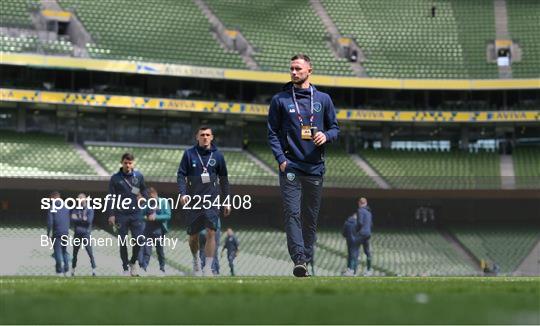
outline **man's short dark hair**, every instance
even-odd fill
[[[308,63],[310,67],[311,65],[311,59],[305,54],[301,54],[297,54],[292,57],[291,60],[292,61],[300,59],[304,60],[307,64]]]
[[[124,153],[121,158],[121,162],[125,161],[123,160],[133,161],[135,160],[134,155],[130,153]]]
[[[61,196],[60,192],[55,190],[56,191],[52,191],[50,194],[51,199],[52,198],[56,197],[60,197]]]
[[[199,131],[210,130],[212,133],[213,135],[213,131],[211,127],[206,125],[202,125],[204,126],[200,126],[198,130],[197,129],[197,133],[198,135]]]

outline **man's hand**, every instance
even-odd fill
[[[188,195],[187,197],[187,195],[183,195],[182,197],[181,195],[180,202],[182,205],[183,207],[187,202]]]
[[[230,215],[231,211],[231,206],[224,206],[224,217],[228,217]]]
[[[282,162],[279,166],[279,168],[281,172],[285,172],[286,167],[287,165],[287,161]]]
[[[110,216],[108,219],[109,226],[110,225],[114,225],[115,223],[115,216]]]
[[[154,221],[156,220],[156,216],[155,214],[152,214],[148,215],[148,220],[150,221]]]
[[[327,142],[326,136],[324,133],[319,131],[320,132],[317,132],[313,138],[313,140],[316,146],[320,146]]]

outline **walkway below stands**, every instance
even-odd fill
[[[506,0],[494,0],[494,13],[495,23],[496,39],[503,40],[510,39],[509,31],[508,26],[508,16],[507,11]],[[512,78],[512,70],[511,66],[499,66],[499,78]]]
[[[511,155],[500,155],[500,163],[501,185],[501,189],[515,189],[516,184],[514,168],[513,159]]]
[[[529,275],[540,276],[540,240],[538,240],[535,246],[518,267],[515,272],[516,275]]]
[[[75,150],[78,154],[86,163],[92,167],[99,176],[110,176],[110,174],[87,152],[85,148],[77,144],[74,144],[74,146]]]
[[[243,151],[244,155],[245,153],[247,157],[253,161],[259,166],[266,171],[272,174],[272,175],[277,176],[277,175],[276,171],[270,168],[270,167],[260,160],[255,156],[248,151]]]
[[[321,0],[310,0],[309,2],[311,6],[317,15],[321,20],[326,30],[330,35],[331,39],[336,40],[340,39],[342,37],[337,27],[324,7],[320,1]],[[351,69],[354,71],[357,76],[362,77],[368,77],[364,67],[359,63],[360,59],[355,62],[350,62]],[[330,43],[329,46],[334,54],[337,56],[336,50]],[[365,57],[361,50],[360,50],[358,54],[358,59]]]
[[[478,260],[472,252],[471,252],[449,232],[441,229],[439,232],[444,239],[450,244],[463,260],[465,261],[476,270],[481,273],[480,265]]]
[[[351,156],[354,162],[382,189],[390,189],[391,187],[383,178],[383,177],[378,174],[365,160],[358,155],[356,154],[352,154]]]

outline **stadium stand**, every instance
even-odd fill
[[[22,28],[31,28],[32,24],[29,12],[29,6],[39,4],[39,0],[3,0],[0,4],[0,19],[1,25],[6,26]]]
[[[540,188],[540,148],[536,147],[516,147],[512,155],[513,159],[517,186],[521,188]]]
[[[119,167],[119,158],[126,152],[130,152],[134,154],[137,162],[137,167],[148,180],[158,181],[156,180],[175,182],[179,164],[183,154],[183,149],[138,147],[99,145],[86,145],[88,151],[109,173],[113,173],[117,171]],[[249,184],[272,184],[276,182],[274,176],[259,166],[246,155],[239,151],[223,151],[227,164],[230,183]]]
[[[262,2],[254,0],[242,0],[233,2],[225,0],[209,0],[207,2],[220,19],[224,22],[226,26],[237,27],[258,51],[253,56],[263,70],[286,71],[292,53],[304,52],[309,54],[314,63],[314,69],[318,74],[339,75],[353,75],[350,65],[343,59],[338,59],[334,56],[325,39],[327,34],[321,21],[309,6],[308,1],[291,1],[283,0],[267,2]]]
[[[405,276],[434,275],[475,275],[475,270],[464,261],[460,257],[446,240],[436,230],[422,229],[399,229],[399,230],[385,229],[377,229],[371,240],[371,248],[373,256],[373,266],[375,270],[383,270],[393,274]],[[330,248],[338,252],[346,254],[346,244],[342,235],[334,230],[323,230],[318,233],[318,245]],[[365,265],[365,256],[362,252],[361,261]]]
[[[325,185],[337,187],[345,187],[376,188],[378,187],[371,179],[353,160],[343,149],[336,146],[331,146],[326,148],[325,160],[326,164]],[[277,172],[277,164],[268,146],[263,144],[250,144],[249,151],[266,164]]]
[[[11,52],[33,52],[37,51],[37,41],[36,37],[30,36],[11,37],[9,36],[0,36],[1,41],[0,44],[0,51]]]
[[[346,153],[346,151],[337,146],[328,146],[325,155],[326,172],[325,177],[325,184],[328,186],[348,187],[359,188],[379,188],[368,175],[355,163],[350,155]]]
[[[93,176],[97,174],[88,164],[81,159],[72,146],[64,141],[63,137],[39,134],[23,134],[5,131],[0,132],[0,154],[2,158],[0,162],[0,176],[15,176],[20,177],[37,176],[42,177],[79,176]]]
[[[124,153],[129,152],[135,156],[136,162],[136,168],[142,172],[146,179],[175,182],[178,165],[183,154],[183,150],[179,149],[165,148],[152,148],[142,147],[98,145],[87,145],[86,150],[111,174],[117,172],[120,167],[120,158]]]
[[[462,1],[451,1],[451,6],[458,30],[458,40],[462,48],[463,65],[467,72],[468,78],[498,78],[498,70],[495,63],[491,63],[486,60],[486,46],[488,42],[493,40],[496,34],[495,29],[494,9],[493,0],[481,0],[472,2]]]
[[[370,77],[431,78],[496,78],[496,65],[491,68],[485,63],[486,56],[485,47],[487,41],[494,38],[493,11],[485,8],[486,1],[482,1],[481,6],[469,2],[457,4],[446,2],[436,2],[436,17],[431,17],[431,3],[419,0],[402,2],[398,3],[372,0],[359,2],[351,0],[346,1],[336,0],[324,0],[323,4],[342,34],[352,36],[366,54],[367,60],[364,64]],[[472,36],[462,36],[461,31],[468,32],[473,25],[476,33],[466,33]],[[461,14],[466,14],[466,17],[455,18]],[[478,27],[491,23],[491,27]],[[469,16],[474,16],[475,20],[469,20]]]
[[[223,50],[210,32],[210,25],[207,19],[192,1],[141,2],[134,6],[130,0],[59,0],[60,5],[65,9],[74,9],[78,17],[95,39],[95,44],[88,44],[87,48],[92,58],[99,58],[185,64],[218,67],[247,69],[238,53]]]
[[[540,5],[538,1],[530,0],[525,0],[521,1],[507,1],[509,32],[512,40],[518,42],[522,49],[523,53],[522,62],[516,62],[512,64],[512,69],[514,78],[536,78],[540,77],[540,39],[538,35],[540,28],[540,21],[538,14]]]
[[[363,150],[361,155],[373,168],[395,188],[440,189],[500,189],[500,160],[498,154],[491,152],[468,153],[459,151],[444,152],[428,151],[386,150]]]
[[[513,272],[527,255],[540,238],[540,233],[533,228],[521,228],[513,227],[509,228],[497,227],[457,227],[450,228],[456,238],[475,255],[478,259],[487,261],[491,265],[496,262],[500,267],[500,272],[504,274],[509,274]]]

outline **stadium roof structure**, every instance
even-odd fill
[[[0,64],[36,67],[43,68],[55,68],[123,73],[157,75],[214,79],[235,80],[274,83],[285,83],[291,78],[288,73],[234,69],[228,69],[172,64],[167,64],[135,61],[94,59],[32,54],[25,54],[0,52]],[[334,87],[392,89],[415,90],[499,90],[522,89],[540,89],[540,78],[520,79],[405,79],[350,77],[323,75],[313,75],[312,82],[317,85]]]

